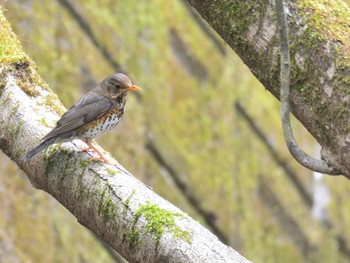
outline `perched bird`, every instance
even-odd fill
[[[80,151],[86,151],[90,149],[98,153],[99,157],[92,160],[98,160],[102,159],[105,163],[110,163],[98,149],[91,144],[92,139],[110,130],[118,124],[123,116],[125,103],[128,90],[139,91],[140,88],[132,84],[131,80],[125,75],[121,73],[117,73],[108,77],[89,92],[78,100],[61,118],[57,123],[56,127],[52,130],[42,139],[40,144],[28,152],[25,157],[26,161],[29,160],[38,153],[45,149],[50,145],[56,143],[70,141],[77,139],[81,139],[89,146]]]

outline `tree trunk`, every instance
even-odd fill
[[[286,8],[288,16],[290,48],[292,66],[291,77],[291,107],[294,114],[322,146],[322,156],[329,165],[342,172],[345,176],[350,177],[350,83],[350,54],[349,43],[350,33],[349,8],[342,1],[329,1],[287,1]],[[199,13],[221,36],[237,53],[252,72],[269,91],[278,98],[279,94],[279,44],[278,31],[274,3],[266,0],[252,1],[239,1],[221,0],[217,1],[203,0],[187,0]]]
[[[212,234],[187,215],[157,195],[146,186],[136,179],[114,160],[112,165],[90,161],[91,157],[89,153],[78,152],[84,145],[80,140],[60,145],[53,145],[44,153],[27,162],[23,159],[27,151],[37,144],[39,139],[49,131],[64,110],[56,95],[51,92],[36,73],[34,64],[22,50],[16,38],[2,14],[0,8],[0,44],[1,48],[0,65],[0,149],[15,162],[28,176],[33,186],[50,194],[74,214],[79,222],[94,232],[129,261],[138,262],[249,262],[230,247],[223,244]]]

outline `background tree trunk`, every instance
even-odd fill
[[[348,6],[340,1],[331,1],[320,3],[316,1],[285,1],[288,15],[290,50],[292,60],[291,83],[291,108],[294,114],[322,146],[322,156],[331,166],[335,167],[346,176],[350,178],[350,135],[349,131],[350,123],[350,95],[349,81],[350,67],[350,51],[348,47],[350,31],[349,12]],[[209,0],[189,0],[189,2],[235,51],[264,86],[278,98],[279,94],[279,40],[275,9],[271,1],[234,1],[222,0],[213,2]]]

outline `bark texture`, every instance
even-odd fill
[[[349,42],[350,30],[349,9],[347,5],[340,1],[310,1],[290,1],[286,3],[288,17],[290,49],[292,66],[291,77],[291,108],[293,113],[303,124],[322,146],[322,158],[326,160],[329,165],[342,172],[345,176],[350,177],[350,94],[349,82],[350,66],[350,55]],[[220,0],[216,1],[204,0],[189,0],[189,2],[199,13],[221,36],[236,52],[264,86],[278,98],[279,94],[279,40],[274,3],[266,0],[254,1],[242,1]]]
[[[91,153],[80,153],[79,149],[85,146],[81,141],[52,146],[44,154],[34,158],[29,162],[24,162],[23,158],[26,152],[35,145],[42,136],[46,133],[60,116],[55,112],[63,109],[60,103],[48,89],[39,85],[34,80],[30,86],[20,87],[18,84],[38,77],[29,62],[22,62],[9,65],[0,65],[1,79],[0,114],[0,149],[8,155],[27,175],[34,186],[47,192],[55,198],[77,217],[80,223],[93,231],[128,260],[132,262],[249,262],[230,247],[223,244],[212,234],[187,215],[157,195],[146,186],[136,179],[114,160],[114,165],[108,165],[96,162],[91,162]]]

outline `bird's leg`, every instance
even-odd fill
[[[90,144],[88,140],[86,139],[81,140],[88,145],[87,147],[80,149],[80,152],[87,152],[89,150],[93,150],[90,146]]]
[[[90,150],[91,150],[95,151],[96,150],[88,145],[92,144],[90,143],[92,142],[88,139],[84,139],[81,141],[85,142],[88,146],[89,147],[87,147],[80,149],[80,152],[86,152]],[[102,149],[104,155],[105,154],[107,153],[107,152],[103,150]],[[99,152],[101,152],[100,150]]]
[[[96,147],[92,145],[91,141],[87,139],[82,140],[89,146],[80,150],[83,152],[85,152],[91,149],[92,150],[98,154],[100,156],[98,157],[91,158],[91,161],[102,160],[106,163],[108,164],[112,164],[111,163],[101,152],[102,151],[99,151]]]

